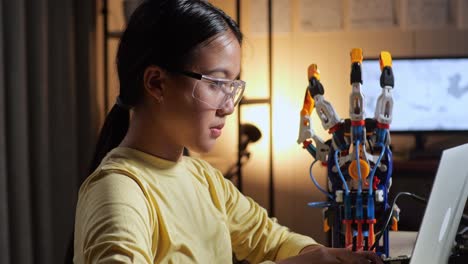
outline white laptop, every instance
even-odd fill
[[[411,258],[410,264],[436,264],[447,263],[454,243],[454,241],[468,196],[468,143],[460,146],[448,149],[443,152],[442,156],[429,198],[429,199]]]

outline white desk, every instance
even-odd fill
[[[404,255],[411,255],[412,252],[414,248],[418,232],[402,231],[395,232],[390,230],[389,234],[389,238],[390,246],[389,252],[391,257],[396,257]]]

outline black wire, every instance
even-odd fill
[[[390,212],[389,216],[388,216],[385,224],[382,228],[380,232],[376,237],[374,244],[371,246],[370,250],[372,251],[377,246],[378,242],[381,238],[385,231],[387,229],[391,219],[392,219],[393,213],[393,209],[396,203],[396,202],[401,195],[407,195],[413,198],[422,202],[427,203],[427,200],[424,198],[415,194],[407,192],[399,192],[394,199],[391,207],[390,208]]]

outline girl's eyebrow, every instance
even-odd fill
[[[226,79],[228,75],[228,71],[224,69],[220,68],[215,68],[215,69],[208,71],[202,74],[210,76],[214,74],[215,73],[220,73],[224,74],[224,78],[222,79]],[[233,79],[235,80],[239,80],[241,75],[240,73]]]
[[[223,73],[225,77],[226,75],[227,77],[228,72],[225,70],[220,68],[216,68],[214,69],[213,69],[204,73],[206,75],[211,75],[215,73]]]

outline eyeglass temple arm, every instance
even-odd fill
[[[202,74],[192,72],[188,71],[179,71],[180,73],[192,78],[200,80],[202,79]]]

